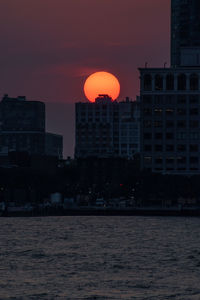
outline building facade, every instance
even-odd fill
[[[142,169],[147,169],[156,172],[179,174],[200,173],[200,69],[186,68],[169,68],[161,69],[157,68],[153,69],[140,69],[141,77],[141,163]]]
[[[186,66],[200,66],[200,16],[200,0],[171,0],[171,64],[173,67]]]
[[[48,133],[46,133],[45,128],[45,103],[38,101],[28,101],[25,97],[11,98],[5,95],[0,103],[0,155],[5,156],[10,152],[26,152],[32,155],[47,155],[51,156],[62,157],[62,136]]]
[[[141,115],[141,165],[142,169],[147,169],[154,172],[160,172],[166,174],[200,174],[200,17],[200,2],[197,0],[171,0],[171,68],[143,68],[139,69],[140,73]]]
[[[124,101],[118,102],[113,100],[106,95],[100,95],[94,103],[89,102],[85,103],[76,103],[76,133],[75,158],[93,157],[123,157],[130,158],[139,152],[139,117],[140,119],[139,110],[139,101],[130,101],[128,98]]]

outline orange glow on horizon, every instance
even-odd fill
[[[112,100],[116,100],[119,95],[120,91],[120,85],[118,80],[115,76],[110,73],[101,71],[103,72],[98,72],[94,73],[87,78],[84,85],[84,91],[85,95],[89,101],[94,102],[95,102],[95,100],[99,95],[100,94],[106,94],[112,98]]]

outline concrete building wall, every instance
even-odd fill
[[[141,165],[142,169],[148,169],[154,172],[170,173],[177,174],[194,174],[200,172],[200,69],[184,68],[157,69],[140,69],[141,79]]]
[[[11,98],[5,95],[0,103],[0,130],[5,131],[38,131],[45,132],[45,105],[43,102],[35,101],[27,101],[25,97]]]
[[[200,66],[200,17],[199,19],[200,13],[200,0],[171,0],[171,64],[174,68],[174,66]],[[194,50],[196,58],[194,60]]]
[[[76,136],[75,157],[88,157],[92,156],[101,157],[131,157],[139,151],[139,104],[140,103],[128,100],[120,102],[113,101],[104,95],[103,97],[97,98],[95,103],[76,103]]]
[[[11,98],[5,95],[0,103],[0,155],[5,156],[5,153],[14,152],[26,152],[31,155],[48,155],[57,157],[61,159],[63,149],[62,136],[45,132],[45,105],[43,102],[35,101],[29,101],[24,97]]]

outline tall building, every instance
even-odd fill
[[[139,101],[130,101],[129,98],[122,102],[113,101],[108,95],[99,95],[99,96],[94,103],[89,102],[85,103],[76,103],[76,134],[75,157],[79,158],[90,157],[123,157],[130,158],[139,152]]]
[[[154,172],[171,173],[196,173],[200,171],[200,93],[199,89],[200,85],[200,69],[182,68],[171,69],[171,68],[148,68],[140,69],[141,77],[141,159],[142,167],[150,170]]]
[[[5,95],[0,103],[0,155],[6,156],[10,152],[26,152],[32,155],[47,155],[51,156],[62,157],[62,136],[49,133],[46,133],[45,128],[45,103],[38,101],[29,101],[24,97],[12,98]]]
[[[171,64],[173,67],[186,66],[200,66],[200,4],[200,0],[172,0],[171,3]]]
[[[141,125],[141,165],[142,169],[148,169],[155,172],[174,174],[195,174],[200,172],[200,23],[199,19],[200,5],[199,1],[193,0],[172,0],[172,26],[171,63],[171,68],[139,68],[140,73]]]

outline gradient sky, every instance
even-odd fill
[[[143,67],[147,61],[149,66],[163,66],[165,62],[169,62],[170,0],[0,0],[0,37],[1,41],[0,70],[0,96],[7,93],[11,96],[26,95],[29,100],[43,100],[46,104],[47,130],[64,135],[64,155],[73,155],[74,141],[74,102],[85,100],[83,85],[88,75],[96,71],[108,71],[117,76],[121,85],[120,99],[129,96],[134,99],[139,94],[138,67]]]

